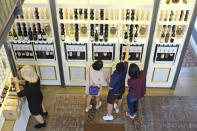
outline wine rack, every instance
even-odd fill
[[[4,47],[3,45],[0,49],[0,129],[1,129],[5,120],[4,116],[2,110],[3,112],[3,109],[6,97],[8,95],[8,91],[10,88],[11,79],[12,75],[10,66],[6,52]]]
[[[148,75],[147,86],[150,87],[165,87],[170,88],[172,85],[181,54],[188,30],[190,23],[196,0],[161,0],[160,2],[157,19],[156,24],[156,26],[153,39],[152,51],[150,55],[150,57],[148,69]],[[158,67],[162,70],[163,68],[168,69],[166,68],[170,69],[170,74],[169,72],[167,81],[154,81],[154,79],[166,79],[161,76],[154,77],[156,67],[159,72]],[[162,76],[164,77],[165,75]]]
[[[135,1],[135,4],[131,4],[125,1],[114,1],[110,3],[114,6],[113,7],[109,5],[110,0],[104,1],[92,0],[94,1],[85,1],[87,0],[78,1],[58,0],[56,3],[56,13],[58,22],[60,43],[61,44],[62,58],[64,70],[65,79],[65,83],[69,85],[83,85],[87,84],[83,81],[73,81],[68,79],[73,72],[66,73],[69,71],[74,71],[69,69],[70,66],[75,66],[82,65],[81,70],[83,70],[84,66],[87,67],[96,60],[102,60],[104,63],[104,67],[109,67],[113,70],[115,69],[115,65],[122,60],[125,50],[120,48],[128,44],[131,44],[130,54],[130,58],[129,62],[136,62],[143,70],[145,60],[150,28],[151,24],[151,17],[153,8],[154,0],[149,0],[143,3]],[[84,46],[84,51],[85,57],[80,57],[81,47],[81,43],[86,43],[87,51]],[[79,48],[72,48],[73,51],[71,51],[71,46],[77,45],[77,43]],[[77,71],[73,74],[79,75]],[[78,57],[76,56],[78,51]],[[73,55],[76,55],[75,59]],[[111,75],[108,73],[104,73],[106,74]]]
[[[0,49],[0,84],[1,82],[0,87],[0,89],[1,99],[3,94],[4,97],[6,95],[6,91],[4,91],[8,89],[4,89],[5,84],[8,79],[10,79],[11,71],[9,63],[6,52],[5,51],[4,47],[3,45]]]
[[[40,77],[46,77],[47,79],[47,76],[41,76],[42,74],[49,75],[43,72],[40,72],[39,67],[43,65],[53,66],[55,67],[54,71],[56,72],[52,73],[57,75],[57,79],[55,80],[42,79],[41,82],[42,85],[60,85],[59,69],[58,66],[57,56],[53,30],[51,15],[50,5],[48,0],[32,1],[28,0],[24,2],[23,9],[23,13],[22,15],[18,15],[8,35],[8,40],[10,41],[10,45],[12,48],[12,53],[15,59],[15,62],[18,69],[19,69],[21,65],[35,65],[35,68],[37,72]],[[40,71],[47,71],[45,70],[50,69],[46,67],[42,67],[46,69]]]

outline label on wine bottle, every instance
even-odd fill
[[[38,39],[41,40],[42,38],[41,34],[38,34]]]
[[[42,35],[43,39],[46,40],[46,35]]]
[[[105,38],[104,37],[103,35],[99,35],[99,39],[101,40]]]
[[[18,37],[14,37],[14,40],[18,40]]]
[[[69,55],[70,56],[72,56],[72,52],[70,50]]]
[[[80,56],[80,52],[78,50],[77,54],[78,58]]]
[[[61,40],[64,41],[65,41],[65,35],[61,35]]]
[[[21,36],[19,36],[19,40],[21,40],[22,42],[23,38],[22,36]],[[14,37],[16,38],[18,37]],[[16,40],[18,39],[14,39]]]
[[[28,41],[29,39],[28,35],[27,37],[26,35],[25,40]]]
[[[92,42],[95,40],[93,36],[92,35],[90,39],[91,41]]]
[[[54,52],[52,51],[48,52],[51,54],[49,55],[54,55]]]
[[[49,51],[46,51],[46,55],[49,55]]]

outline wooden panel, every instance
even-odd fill
[[[92,124],[88,123],[84,125],[84,131],[125,131],[125,129],[124,124],[100,124],[94,123]]]

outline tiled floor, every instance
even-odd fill
[[[187,68],[182,68],[180,73],[179,77],[174,93],[175,96],[197,96],[197,67],[191,67]]]

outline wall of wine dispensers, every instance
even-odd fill
[[[56,0],[56,10],[62,58],[65,81],[66,85],[73,86],[84,86],[86,82],[87,76],[86,71],[89,65],[93,63],[96,60],[103,60],[104,64],[103,70],[106,76],[111,75],[115,68],[116,63],[123,61],[125,54],[125,48],[127,44],[131,45],[129,56],[129,63],[135,63],[139,65],[140,69],[144,69],[146,55],[148,55],[147,49],[150,32],[151,23],[154,5],[154,0],[139,1],[134,4],[125,0],[117,2],[119,0],[113,1],[112,5],[110,5],[104,0],[99,1],[95,0],[89,1],[84,0],[78,3],[76,1],[60,0]],[[51,13],[49,8],[49,4],[42,4],[38,6],[31,6],[35,4],[24,4],[24,14],[17,18],[9,34],[9,40],[11,44],[15,61],[18,67],[27,64],[34,65],[38,72],[41,78],[42,84],[47,85],[60,85],[59,71],[55,46],[54,36],[58,37],[58,35],[53,33],[51,18]],[[171,87],[182,50],[183,44],[185,40],[187,30],[189,26],[195,3],[195,0],[161,0],[160,2],[152,46],[148,68],[147,77],[147,87]]]

